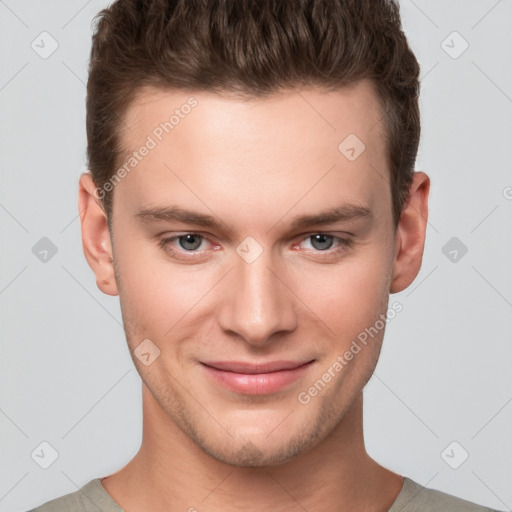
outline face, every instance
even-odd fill
[[[333,92],[310,89],[250,101],[203,92],[144,90],[127,111],[123,145],[128,159],[138,152],[114,187],[112,227],[116,290],[120,299],[127,340],[141,378],[162,411],[201,448],[219,460],[236,465],[264,465],[281,463],[321,442],[338,425],[370,377],[377,362],[383,336],[382,315],[386,315],[396,249],[385,141],[375,92],[370,82],[361,82],[354,87]],[[361,333],[378,324],[378,333],[362,344]]]

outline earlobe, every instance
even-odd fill
[[[420,270],[422,261],[428,216],[428,199],[430,187],[430,179],[424,172],[415,172],[409,190],[409,196],[401,215],[395,235],[395,255],[392,279],[390,287],[390,293],[396,293],[405,289],[414,281]]]
[[[81,174],[79,182],[79,190],[78,205],[80,218],[82,242],[85,257],[96,277],[97,286],[103,293],[114,296],[118,294],[117,286],[113,264],[113,254],[106,214],[102,206],[101,200],[96,196],[96,187],[89,172]]]

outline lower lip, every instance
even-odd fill
[[[264,395],[276,392],[296,381],[307,371],[314,361],[312,361],[294,369],[258,374],[245,374],[226,371],[217,369],[206,365],[202,365],[206,372],[215,380],[225,387],[236,392],[249,395]]]

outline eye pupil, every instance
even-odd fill
[[[188,234],[179,237],[180,244],[183,249],[190,250],[196,250],[201,244],[201,237],[200,235],[192,234]]]
[[[320,250],[324,250],[328,249],[332,246],[333,238],[331,235],[321,234],[316,234],[311,237],[313,247]],[[316,243],[319,243],[320,247],[317,246]],[[327,246],[324,245],[326,244]]]

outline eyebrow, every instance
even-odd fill
[[[224,223],[213,216],[175,206],[169,207],[157,207],[143,208],[135,214],[135,217],[147,222],[158,221],[177,221],[186,224],[195,225],[222,230],[233,236],[234,230]],[[372,210],[368,207],[363,205],[351,203],[345,203],[340,205],[319,213],[295,216],[291,222],[290,226],[292,230],[303,229],[309,227],[363,218],[370,220],[373,216]]]

